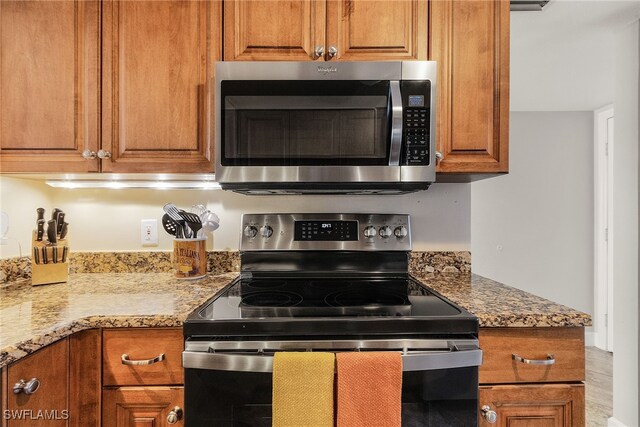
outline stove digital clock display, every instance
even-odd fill
[[[295,221],[294,238],[295,241],[358,241],[358,221]]]

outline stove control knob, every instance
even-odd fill
[[[392,232],[391,228],[388,226],[384,226],[379,229],[379,234],[381,237],[386,239],[387,238],[391,236]]]
[[[373,226],[367,226],[364,230],[364,236],[367,238],[371,238],[375,237],[377,233],[375,227]]]
[[[268,238],[272,236],[273,232],[272,226],[266,225],[260,228],[260,235],[265,238]]]
[[[256,237],[258,231],[256,227],[254,226],[249,225],[244,228],[244,235],[249,238],[252,239]]]
[[[399,226],[394,229],[394,235],[398,238],[400,239],[406,237],[408,234],[407,228],[404,226]]]

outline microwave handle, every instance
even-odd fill
[[[389,159],[389,166],[399,166],[402,142],[403,128],[403,111],[402,98],[399,81],[390,81],[391,102],[392,112],[391,119],[392,117],[391,135]]]
[[[183,368],[211,370],[245,372],[271,373],[273,369],[273,357],[264,355],[231,354],[188,351],[183,351]],[[402,355],[403,367],[403,372],[437,370],[478,366],[482,364],[482,350],[478,349],[447,352],[417,352]]]

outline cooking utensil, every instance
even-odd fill
[[[180,226],[177,227],[176,238],[185,238],[190,236],[187,236],[186,223],[180,214],[180,210],[172,203],[168,203],[164,205],[163,210]]]
[[[161,221],[165,231],[169,234],[174,236],[177,237],[179,225],[176,221],[167,214],[165,213],[163,216]]]
[[[66,246],[63,247],[62,258],[62,263],[65,263],[66,261],[67,256],[68,252],[68,247]]]
[[[201,217],[204,212],[207,211],[206,206],[202,204],[195,204],[197,205],[193,205],[191,209],[191,212]]]
[[[54,219],[48,221],[47,233],[47,237],[50,244],[55,245],[57,242],[57,225],[56,220],[52,220]]]
[[[36,246],[33,247],[34,256],[34,260],[35,264],[40,264],[39,248]]]
[[[44,216],[45,210],[44,208],[37,208],[37,221],[42,220],[44,220]]]
[[[60,235],[64,224],[65,213],[61,211],[61,213],[60,211],[56,220],[57,222],[57,234]]]
[[[202,227],[197,233],[197,237],[205,237],[209,233],[214,231],[219,228],[219,219],[217,215],[209,211],[207,211],[201,215]]]
[[[57,246],[53,246],[53,261],[54,263],[58,263],[58,259]]]
[[[44,264],[48,264],[47,246],[43,246],[42,249],[42,259]]]
[[[45,220],[43,219],[38,219],[37,224],[37,232],[36,239],[37,241],[41,241],[43,240],[44,230],[44,226]]]
[[[178,212],[183,219],[184,219],[187,225],[191,231],[190,237],[196,237],[197,233],[202,227],[202,223],[200,217],[194,213],[188,212],[182,210]]]
[[[68,230],[68,223],[64,222],[62,225],[59,237],[60,240],[62,240],[66,237]]]

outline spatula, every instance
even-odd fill
[[[175,236],[173,237],[177,237],[179,224],[174,220],[169,215],[165,213],[162,218],[162,224],[164,228],[165,231],[169,234]]]
[[[182,218],[186,223],[189,228],[192,232],[192,237],[196,237],[198,231],[202,228],[202,224],[201,220],[199,216],[193,213],[180,210],[179,213]]]
[[[180,210],[172,203],[168,203],[164,205],[163,209],[166,213],[171,218],[175,221],[177,225],[176,230],[176,235],[175,233],[176,238],[183,238],[187,237],[185,231],[185,221],[180,214]]]

